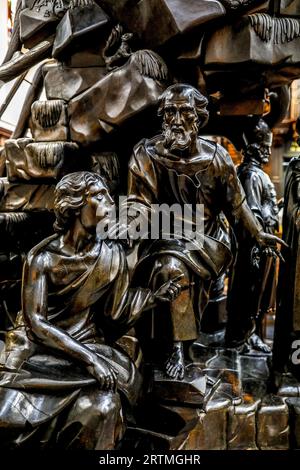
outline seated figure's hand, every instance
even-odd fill
[[[182,286],[178,281],[183,278],[183,274],[181,274],[164,283],[154,294],[154,299],[159,301],[166,302],[174,301],[180,294],[183,289],[189,287],[187,286]]]
[[[107,390],[107,391],[116,389],[117,379],[117,374],[107,362],[102,358],[96,355],[94,362],[90,365],[87,368],[90,374],[99,382],[100,386],[103,390]]]

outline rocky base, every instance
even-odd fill
[[[246,355],[235,350],[213,346],[207,341],[207,336],[203,336],[192,346],[193,369],[201,370],[206,380],[206,388],[202,380],[202,394],[198,394],[199,403],[197,406],[193,380],[184,380],[180,389],[180,395],[176,403],[172,391],[172,381],[168,380],[164,382],[162,373],[155,371],[152,392],[148,398],[149,402],[147,406],[143,405],[143,420],[138,415],[137,424],[129,427],[122,445],[122,450],[154,451],[183,450],[283,450],[300,448],[300,396],[296,385],[289,376],[281,376],[281,386],[276,393],[271,393],[270,368],[270,355],[264,355],[250,350]],[[185,405],[181,399],[184,394],[186,401]],[[174,383],[176,389],[179,383]],[[289,392],[284,396],[284,390]]]

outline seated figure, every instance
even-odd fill
[[[163,133],[151,139],[145,139],[136,146],[129,165],[128,202],[132,212],[151,215],[154,205],[164,204],[169,207],[176,203],[183,210],[189,204],[192,208],[189,229],[179,234],[175,231],[168,237],[161,236],[154,240],[144,240],[140,247],[137,280],[148,276],[149,285],[155,286],[181,274],[180,284],[188,287],[158,315],[150,326],[152,338],[160,337],[167,350],[164,371],[172,378],[183,379],[189,344],[198,337],[200,317],[207,299],[207,287],[212,279],[216,279],[223,274],[232,261],[232,253],[223,219],[223,213],[232,227],[238,226],[237,234],[243,229],[262,249],[269,247],[270,253],[277,254],[276,243],[283,242],[272,234],[266,233],[251,211],[246,201],[244,192],[231,159],[226,150],[219,145],[198,136],[199,127],[203,127],[208,120],[207,99],[191,86],[183,84],[175,84],[168,88],[160,98],[159,113],[163,118]],[[191,239],[191,226],[194,233],[198,231],[197,218],[197,208],[203,207],[203,237]],[[140,331],[143,335],[146,330],[144,326]],[[131,228],[135,225],[132,219]],[[150,346],[150,354],[154,353]]]
[[[125,426],[121,398],[124,404],[134,405],[140,392],[141,376],[133,363],[124,351],[112,342],[131,327],[143,310],[153,306],[156,301],[172,298],[180,292],[180,287],[174,282],[164,285],[153,295],[150,289],[129,289],[129,275],[124,250],[120,244],[100,239],[96,224],[109,220],[114,203],[101,177],[89,172],[77,172],[65,176],[57,185],[55,193],[56,234],[44,240],[30,251],[24,266],[22,294],[22,310],[18,316],[15,328],[7,333],[5,347],[1,355],[0,382],[0,447],[9,447],[34,445],[94,449],[112,449],[123,435]]]

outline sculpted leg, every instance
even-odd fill
[[[109,450],[114,449],[117,443],[121,438],[125,430],[124,428],[121,404],[120,398],[118,393],[110,392],[102,392],[96,387],[89,392],[82,391],[80,395],[69,414],[63,429],[59,434],[58,439],[59,445],[65,445],[72,449],[99,450]]]
[[[171,344],[171,351],[165,364],[165,370],[166,374],[175,379],[182,379],[184,376],[184,348],[186,344],[196,339],[198,333],[193,304],[193,298],[192,285],[187,289],[183,290],[179,296],[173,301],[168,304],[165,304],[159,307],[159,314],[155,319],[159,326],[164,316],[169,318],[169,325],[170,329],[168,333]],[[165,282],[179,275],[183,276],[180,281],[183,286],[190,285],[191,281],[191,274],[183,262],[175,257],[168,255],[164,255],[157,260],[154,265],[152,279],[153,289],[155,290]]]
[[[183,343],[182,341],[174,341],[173,348],[173,350],[171,354],[166,362],[165,367],[165,372],[171,377],[175,379],[182,379],[184,378],[185,366],[184,358]]]

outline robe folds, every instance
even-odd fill
[[[47,320],[58,327],[64,329],[68,334],[105,359],[118,374],[117,389],[128,404],[135,404],[140,391],[141,375],[127,354],[114,343],[137,319],[146,305],[151,294],[150,289],[129,289],[129,274],[125,254],[120,244],[102,241],[94,264],[69,284],[59,287],[51,285],[48,289],[48,311]],[[103,393],[97,386],[96,379],[87,371],[83,365],[64,354],[35,341],[25,324],[22,312],[18,315],[16,327],[7,333],[5,347],[1,355],[0,380],[0,429],[18,430],[26,436],[40,425],[51,422],[65,409],[75,403],[82,390]],[[49,250],[55,235],[43,241],[30,252],[28,259]],[[26,261],[24,271],[28,269]]]
[[[199,245],[196,240],[191,250],[186,245],[191,242],[185,234],[180,238],[176,236],[170,239],[145,240],[140,247],[140,263],[146,258],[153,258],[160,254],[172,254],[186,262],[194,273],[204,279],[218,278],[228,267],[233,259],[228,229],[224,226],[224,213],[231,225],[237,221],[245,222],[249,217],[253,218],[247,205],[243,189],[238,179],[234,165],[228,153],[219,145],[202,138],[198,140],[199,148],[199,155],[182,159],[174,155],[164,148],[162,135],[149,139],[144,139],[136,147],[129,163],[128,196],[127,204],[132,208],[149,217],[151,213],[151,205],[156,204],[177,204],[183,208],[185,204],[193,207],[193,213],[190,221],[192,228],[196,231],[196,205],[203,205],[203,236]],[[257,223],[257,231],[262,229]],[[255,227],[256,221],[253,221]]]
[[[206,302],[210,282],[219,278],[228,269],[234,258],[234,244],[231,243],[228,226],[225,222],[225,217],[231,226],[242,225],[254,236],[262,229],[253,216],[246,202],[244,193],[231,158],[224,148],[214,142],[202,138],[198,138],[196,155],[186,155],[181,158],[166,148],[164,135],[159,135],[153,138],[142,140],[134,149],[129,165],[127,208],[130,208],[131,223],[134,227],[134,213],[138,214],[138,219],[150,221],[150,232],[153,227],[153,215],[157,209],[162,211],[175,206],[180,209],[174,216],[174,223],[171,227],[160,225],[157,238],[146,237],[139,245],[138,262],[136,266],[134,280],[136,284],[144,278],[145,284],[160,275],[160,270],[164,270],[165,260],[176,259],[176,262],[169,261],[170,271],[177,261],[185,266],[184,271],[180,267],[177,274],[183,274],[185,283],[190,282],[190,286],[196,285],[184,294],[190,297],[177,308],[171,304],[167,330],[172,328],[172,337],[179,341],[193,340],[197,338],[201,316]],[[162,327],[162,322],[166,316],[165,311],[169,308],[164,306],[163,311],[158,317],[158,335]],[[182,231],[176,230],[182,221],[187,221],[186,227],[182,222]],[[189,208],[187,217],[184,211]],[[190,233],[199,235],[193,238]],[[197,217],[200,212],[200,223]],[[157,333],[151,333],[154,338]]]

